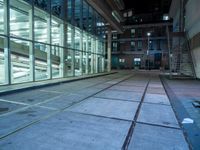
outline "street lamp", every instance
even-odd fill
[[[149,63],[149,45],[150,41],[148,40],[150,40],[151,32],[147,32],[148,42],[147,57],[148,63],[148,70],[150,69],[149,66],[150,68]]]

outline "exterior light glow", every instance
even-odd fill
[[[151,33],[149,32],[148,31],[147,36],[151,36]]]

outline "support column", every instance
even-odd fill
[[[97,56],[98,50],[98,46],[99,42],[98,44],[98,39],[95,39],[96,47],[95,54],[96,52],[95,57],[95,73],[98,73],[98,54]]]
[[[33,81],[34,83],[35,79],[35,57],[34,42],[33,44],[34,38],[34,9],[32,4],[32,8],[33,9],[29,10],[29,22],[30,26],[29,37],[32,41],[31,43],[30,41],[29,48],[29,52],[30,68],[30,81]]]
[[[79,66],[80,68],[79,69],[81,73],[82,76],[83,74],[83,68],[82,70],[83,66],[83,62],[82,64],[83,58],[83,32],[81,29],[80,43],[80,51],[81,49],[80,54],[80,62]]]
[[[47,69],[48,79],[52,79],[52,66],[51,51],[51,46],[49,45],[47,45]],[[51,43],[51,19],[50,18],[51,17],[47,18],[47,42],[50,43]]]
[[[81,49],[80,56],[80,66],[79,64],[80,69],[79,69],[81,73],[82,76],[83,74],[83,0],[80,0],[80,26],[81,32],[80,41],[81,39],[80,44],[80,51]]]
[[[7,36],[4,41],[4,55],[5,71],[5,84],[11,84],[11,68],[12,70],[11,63],[11,59],[10,44],[10,37],[9,39],[10,29],[9,25],[10,19],[9,4],[10,1],[8,0],[4,0],[4,34],[8,35]]]
[[[91,40],[91,74],[95,73],[94,72],[94,55],[93,52],[94,54],[95,44],[94,39],[92,35]]]
[[[71,38],[72,50],[70,51],[71,55],[72,62],[71,66],[72,65],[71,67],[72,71],[72,76],[75,76],[75,49],[74,51],[75,45],[75,29],[73,26],[71,29],[72,33],[71,31]]]
[[[104,41],[102,45],[103,47],[102,48],[103,52],[102,63],[102,72],[105,72],[105,46],[106,48],[105,43]]]
[[[108,28],[107,39],[107,69],[109,73],[111,70],[111,43],[112,33],[110,28]]]
[[[90,73],[89,72],[89,59],[88,46],[88,36],[87,34],[86,41],[86,74]]]
[[[60,77],[64,78],[65,77],[67,76],[67,65],[65,59],[66,59],[66,55],[67,53],[65,48],[61,48],[60,55],[60,67],[59,65],[60,71]],[[67,35],[67,25],[64,21],[60,26],[60,46],[62,47],[66,47]]]

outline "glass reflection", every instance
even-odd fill
[[[27,39],[31,38],[30,37],[29,35],[30,31],[30,25],[29,16],[29,12],[31,9],[30,5],[25,3],[26,2],[20,2],[20,3],[17,1],[12,1],[10,11],[10,35],[13,36],[22,38]],[[23,9],[23,10],[21,9],[22,7]]]
[[[4,56],[5,58],[4,51],[4,45],[5,37],[0,36],[0,85],[5,83],[5,59]]]
[[[8,25],[6,24],[5,15],[6,5],[3,5],[8,1],[4,0],[0,0],[0,79],[0,84],[5,84],[5,80],[8,82],[7,76],[11,78],[11,84],[13,83],[28,82],[33,80],[44,80],[52,78],[58,78],[66,76],[77,76],[90,73],[99,72],[104,69],[100,69],[104,66],[105,43],[102,36],[105,36],[105,22],[101,16],[84,0],[58,0],[9,0],[9,15]],[[11,68],[7,68],[5,67],[7,55],[7,45],[11,52]],[[10,32],[8,35],[5,27],[9,26]],[[5,76],[5,72],[11,71],[10,75]],[[7,44],[7,39],[10,39],[10,44]],[[34,68],[31,64],[35,64]],[[36,75],[30,74],[34,72]],[[35,68],[35,71],[30,69]],[[35,79],[31,78],[35,76]],[[34,62],[29,62],[33,60]]]
[[[35,43],[34,47],[35,49],[35,75],[36,81],[39,80],[43,80],[48,78],[48,75],[47,70],[48,72],[47,68],[48,70],[47,61],[47,54],[49,47],[49,45],[47,45],[40,43]]]
[[[4,8],[3,5],[4,7],[4,2],[2,1],[0,1],[0,34],[4,34]]]
[[[30,67],[29,50],[30,42],[16,39],[12,38],[11,41],[10,45],[11,51],[11,82],[14,83],[18,83],[30,81]]]

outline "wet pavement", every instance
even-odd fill
[[[193,120],[193,123],[183,124],[182,125],[183,128],[188,141],[191,145],[191,148],[195,150],[199,150],[200,148],[200,108],[198,107],[194,107],[193,102],[196,101],[200,101],[200,82],[199,80],[189,79],[169,79],[165,77],[162,77],[163,82],[167,92],[171,100],[171,103],[173,107],[176,112],[177,117],[180,123],[181,122],[185,119],[183,118],[188,118]]]
[[[114,74],[93,78],[39,88],[0,96],[0,149],[3,150],[54,150],[112,150],[118,150],[122,149],[137,150],[188,150],[189,148],[183,133],[182,129],[179,125],[174,112],[160,80],[158,72],[152,72],[148,73],[143,71],[139,72],[129,71],[123,71]]]

